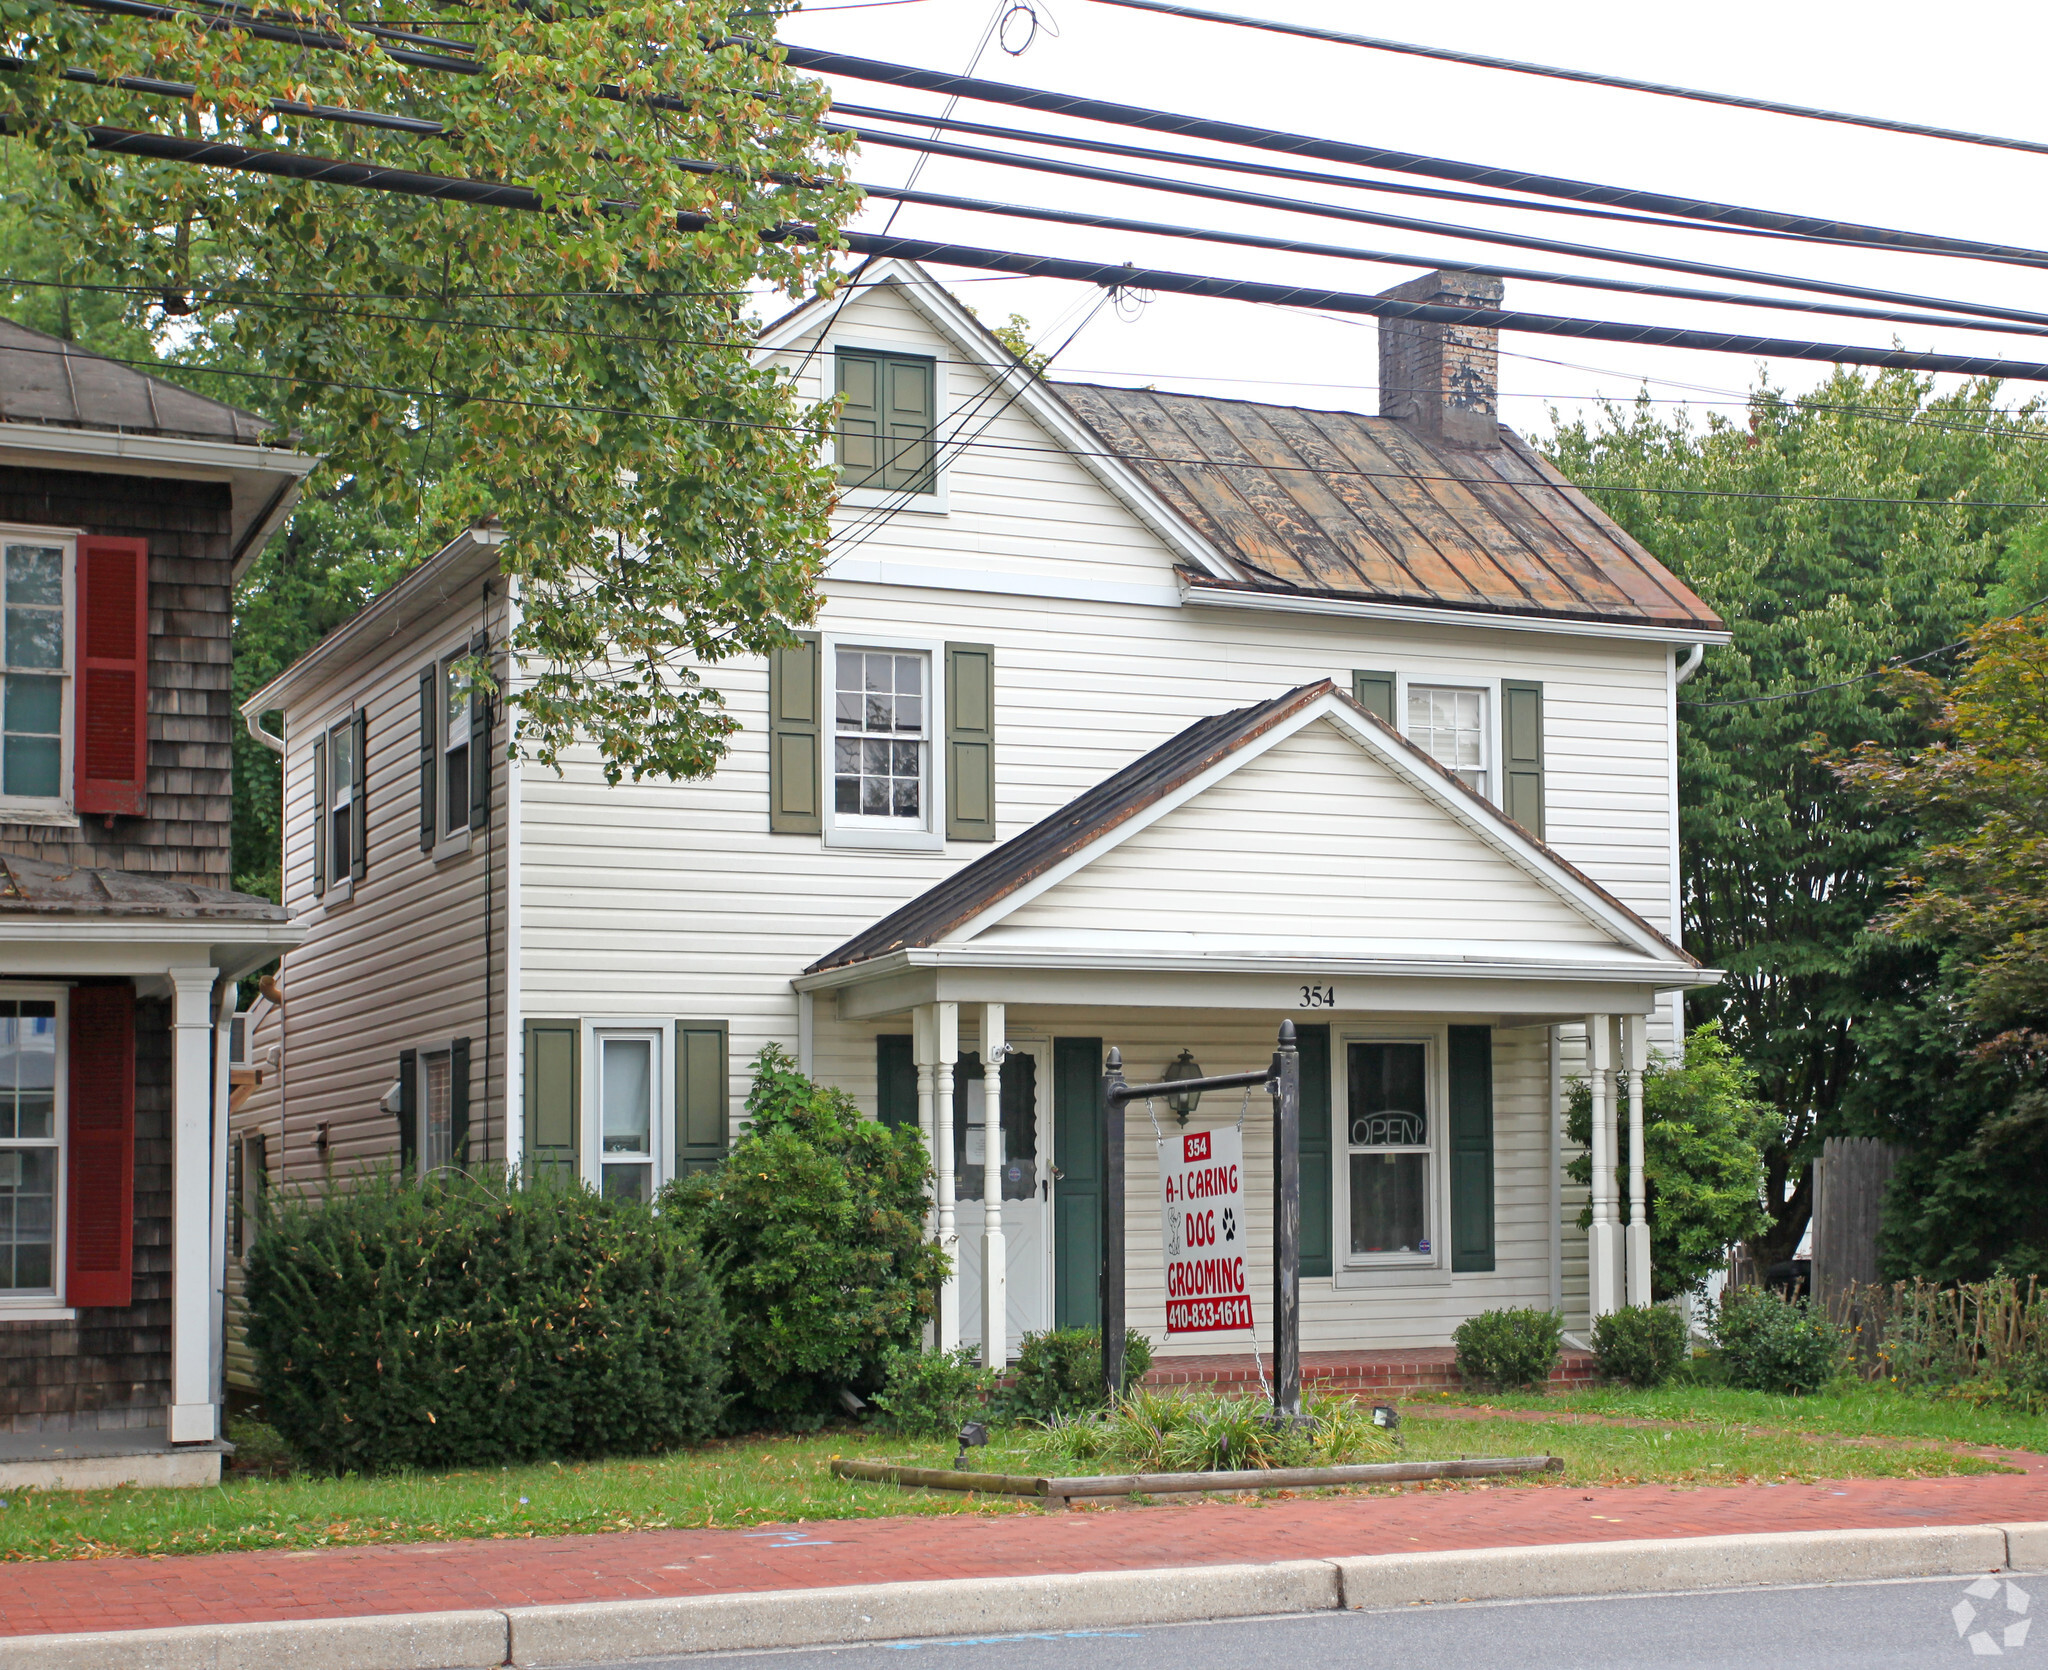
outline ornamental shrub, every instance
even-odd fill
[[[1829,1384],[1843,1369],[1846,1353],[1842,1333],[1820,1310],[1810,1310],[1804,1301],[1793,1302],[1771,1289],[1748,1287],[1729,1291],[1713,1318],[1712,1332],[1733,1387],[1775,1394],[1814,1393]]]
[[[522,1186],[455,1173],[420,1182],[374,1174],[318,1199],[284,1199],[274,1206],[247,1256],[248,1335],[266,1415],[303,1466],[317,1472],[372,1472],[657,1451],[709,1435],[721,1414],[725,1325],[716,1290],[685,1227],[640,1205],[549,1182]]]
[[[1104,1384],[1100,1329],[1084,1326],[1026,1334],[1002,1405],[1007,1416],[1044,1422],[1058,1417],[1103,1409],[1108,1401]],[[1135,1387],[1152,1365],[1150,1339],[1134,1330],[1126,1331],[1125,1388]]]
[[[1647,1389],[1664,1384],[1688,1357],[1686,1320],[1669,1305],[1627,1306],[1598,1319],[1593,1330],[1593,1342],[1600,1372],[1605,1378]]]
[[[759,1054],[746,1110],[750,1121],[723,1164],[666,1186],[661,1209],[696,1234],[721,1284],[731,1341],[731,1428],[815,1429],[834,1409],[841,1388],[865,1395],[879,1390],[890,1353],[916,1349],[949,1263],[924,1234],[930,1164],[917,1129],[868,1121],[844,1091],[814,1084],[772,1043]]]
[[[979,1347],[965,1346],[949,1352],[893,1351],[884,1362],[882,1387],[871,1400],[880,1415],[879,1424],[887,1431],[902,1437],[953,1439],[963,1424],[983,1412],[999,1376],[978,1366]]]
[[[1465,1382],[1496,1387],[1543,1386],[1560,1355],[1563,1318],[1558,1312],[1532,1309],[1504,1309],[1486,1312],[1464,1321],[1454,1333],[1457,1369]]]

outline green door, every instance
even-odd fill
[[[1100,1113],[1102,1044],[1099,1038],[1055,1038],[1053,1045],[1053,1168],[1053,1244],[1054,1326],[1060,1328],[1099,1325],[1099,1282],[1101,1258],[1101,1192],[1103,1161]]]

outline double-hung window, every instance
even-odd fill
[[[458,670],[463,654],[447,657],[441,664],[441,730],[442,833],[444,837],[467,831],[470,827],[472,706],[474,695],[470,674]]]
[[[651,1202],[655,1190],[661,1075],[661,1033],[602,1031],[597,1036],[600,1158],[599,1163],[600,1192],[605,1196]]]
[[[331,859],[331,875],[339,882],[351,877],[354,854],[355,796],[356,780],[355,727],[351,719],[335,726],[329,731],[326,815],[328,827],[328,849]]]
[[[454,1099],[454,1068],[452,1050],[424,1051],[419,1057],[420,1067],[419,1161],[422,1172],[428,1174],[448,1169],[454,1165],[453,1105]]]
[[[857,827],[920,830],[929,828],[931,739],[930,655],[920,652],[840,647],[835,652],[835,715],[833,802],[835,824]]]
[[[1486,692],[1476,689],[1411,684],[1408,689],[1408,738],[1480,795],[1491,796]]]
[[[58,1022],[56,999],[0,998],[0,1297],[54,1295],[57,1281],[60,1142],[56,1098]]]
[[[71,552],[69,543],[50,536],[0,535],[0,801],[61,811],[64,804],[67,659],[66,580]]]
[[[1350,1254],[1353,1262],[1368,1263],[1423,1257],[1431,1254],[1434,1179],[1431,1139],[1428,1047],[1421,1041],[1353,1041],[1346,1043],[1346,1069]]]

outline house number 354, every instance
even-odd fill
[[[1304,985],[1300,987],[1300,1006],[1306,1008],[1332,1008],[1336,1006],[1337,998],[1334,986]]]

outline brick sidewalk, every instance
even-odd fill
[[[829,1521],[773,1531],[699,1530],[310,1551],[9,1563],[0,1584],[0,1636],[750,1591],[920,1579],[1186,1566],[1439,1549],[1767,1531],[2048,1521],[2048,1457],[2012,1456],[2028,1473],[1944,1479],[1825,1481],[1818,1485],[1592,1489],[1556,1485],[1410,1489],[1397,1496],[1358,1496],[1087,1509],[1062,1514]]]

